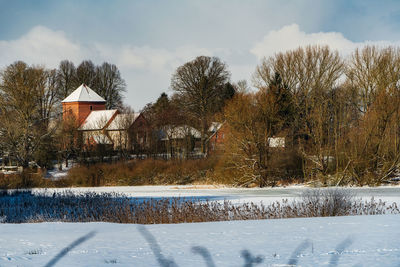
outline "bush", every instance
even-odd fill
[[[349,190],[338,188],[327,188],[325,189],[312,189],[305,191],[302,195],[302,200],[306,206],[306,211],[311,217],[338,216],[347,215],[352,207],[354,200],[354,194]]]
[[[25,170],[21,173],[9,175],[0,174],[0,189],[20,189],[24,188],[47,187],[54,187],[54,183],[51,181],[47,179],[43,178],[42,173],[38,172],[38,173],[33,172],[30,170]]]
[[[120,162],[112,164],[102,163],[104,164],[96,164],[88,166],[78,166],[70,169],[66,178],[56,182],[57,186],[112,186],[135,185],[155,185],[174,184],[207,183],[212,181],[211,175],[217,160],[212,159],[186,160],[169,160],[171,161],[149,159],[143,160],[137,160],[126,162]]]

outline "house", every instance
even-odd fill
[[[209,128],[209,137],[207,140],[209,152],[218,151],[216,150],[223,151],[223,147],[226,140],[226,137],[229,132],[229,127],[227,123],[225,122],[221,123],[217,122],[212,122],[210,127]],[[271,148],[285,148],[285,137],[281,136],[274,136],[268,138],[268,146]]]
[[[132,113],[128,114],[117,114],[110,124],[107,126],[106,131],[107,134],[110,138],[114,146],[114,150],[132,150],[136,154],[143,153],[149,146],[148,137],[151,131],[149,125],[149,124],[142,113]]]
[[[227,123],[223,122],[224,123],[216,122],[212,122],[209,128],[209,138],[207,139],[208,147],[208,151],[212,153],[214,151],[218,150],[222,150],[223,145],[225,141],[227,132],[228,132],[228,127]]]
[[[170,157],[187,158],[191,154],[195,154],[199,152],[200,148],[201,133],[196,129],[190,126],[186,125],[174,126],[170,125],[161,129],[159,136],[160,139],[163,143],[167,153]]]
[[[285,148],[285,137],[271,137],[267,139],[269,140],[268,141],[269,147],[274,148]]]
[[[146,135],[148,131],[147,122],[142,113],[121,114],[119,110],[115,109],[111,110],[106,110],[106,100],[100,96],[94,91],[86,85],[82,84],[66,98],[62,102],[64,120],[74,118],[77,122],[83,143],[89,148],[99,145],[105,146],[116,151],[121,149],[133,151],[139,144],[145,148],[146,142]]]
[[[83,142],[90,145],[113,145],[113,141],[107,133],[106,129],[115,119],[118,115],[118,110],[95,110],[90,113],[82,124],[79,128],[79,130],[82,134]]]

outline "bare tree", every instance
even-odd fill
[[[350,145],[346,150],[349,158],[349,166],[348,171],[359,184],[370,183],[380,183],[390,175],[397,169],[400,162],[400,151],[399,132],[400,126],[399,121],[400,107],[400,50],[392,47],[380,48],[373,46],[367,46],[360,50],[356,49],[351,58],[346,72],[347,76],[346,85],[354,96],[353,105],[358,108],[359,115],[359,119],[356,124],[357,128],[353,128],[349,135]]]
[[[122,101],[122,93],[126,92],[126,86],[125,82],[122,78],[120,72],[117,67],[113,64],[105,62],[100,66],[96,67],[96,90],[106,101],[106,108],[109,109],[120,108],[123,106]]]
[[[288,90],[281,85],[279,79],[276,82],[256,93],[238,94],[232,100],[228,102],[224,110],[224,117],[229,128],[225,151],[229,166],[235,170],[239,178],[237,183],[241,185],[247,185],[251,183],[255,183],[262,187],[268,185],[274,185],[275,181],[274,168],[271,163],[271,139],[277,134],[287,128],[291,120],[292,112],[291,107],[292,105]]]
[[[75,116],[65,116],[60,123],[61,127],[57,131],[55,140],[56,140],[58,148],[58,155],[59,163],[64,161],[67,168],[69,165],[69,160],[73,155],[77,156],[79,151],[82,146],[82,141],[78,131],[79,127],[78,121],[76,120]],[[61,163],[58,168],[61,170],[62,166]]]
[[[20,165],[27,168],[29,161],[33,160],[36,153],[45,140],[49,141],[49,137],[53,134],[55,127],[49,127],[49,120],[54,102],[54,94],[53,71],[49,72],[40,67],[31,67],[20,61],[10,65],[1,73],[0,92],[0,126],[2,133],[0,136],[2,142],[12,157],[16,158]]]
[[[250,88],[246,80],[240,80],[232,86],[236,87],[235,88],[236,92],[241,93],[248,93],[250,92]]]
[[[94,90],[106,100],[106,108],[109,109],[122,108],[123,106],[122,100],[124,91],[126,93],[126,85],[124,79],[122,79],[120,72],[116,65],[105,62],[100,66],[96,66],[92,61],[85,60],[79,65],[75,71],[72,63],[67,61],[61,62],[59,71],[60,75],[59,80],[60,92],[62,95],[70,92],[70,87],[73,86],[75,87],[81,84],[86,84]]]
[[[351,55],[346,72],[348,85],[354,88],[358,97],[356,105],[358,105],[361,112],[367,112],[369,107],[374,101],[374,99],[380,90],[384,90],[398,86],[400,67],[399,60],[399,50],[392,47],[389,47],[381,49],[375,46],[367,46],[362,49],[356,49],[354,53]]]
[[[66,60],[62,60],[64,61],[61,61],[57,70],[57,82],[58,96],[59,100],[61,100],[65,98],[78,86],[79,86],[77,79],[77,72],[76,68],[73,63],[73,62]]]
[[[96,90],[96,67],[94,63],[93,62],[89,60],[85,60],[77,67],[76,72],[76,76],[77,84],[85,84],[92,88]]]
[[[332,130],[332,105],[330,96],[335,88],[340,85],[340,78],[344,73],[344,63],[337,51],[332,51],[326,46],[308,46],[305,48],[301,48],[283,53],[279,53],[272,57],[263,60],[261,64],[258,66],[254,75],[254,82],[256,87],[261,88],[269,86],[275,75],[278,73],[284,86],[291,90],[293,97],[293,101],[297,115],[292,124],[292,133],[293,143],[300,136],[307,136],[308,141],[301,145],[300,148],[305,158],[314,165],[317,165],[317,169],[325,175],[328,168],[328,160],[333,150],[331,141],[333,137]]]
[[[216,57],[211,57],[201,56],[191,61],[186,63],[178,68],[172,77],[171,84],[172,89],[179,95],[182,105],[193,118],[197,118],[199,120],[201,135],[202,153],[206,152],[206,146],[205,144],[208,125],[208,119],[218,105],[216,101],[220,100],[221,93],[223,88],[230,78],[230,73],[228,72],[226,64],[222,62]]]
[[[56,111],[56,107],[58,103],[57,92],[58,94],[57,85],[57,75],[56,70],[47,70],[41,67],[39,68],[37,67],[32,70],[36,72],[36,79],[37,102],[39,110],[40,119],[44,121],[46,127],[47,127],[51,119]]]

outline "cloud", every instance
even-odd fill
[[[398,42],[382,41],[376,41],[354,42],[344,37],[342,33],[336,32],[329,32],[307,33],[300,30],[299,25],[295,24],[290,24],[292,25],[285,26],[276,31],[271,31],[266,35],[264,37],[262,41],[256,43],[250,51],[253,54],[259,59],[273,55],[278,52],[282,52],[295,49],[301,46],[312,45],[328,45],[332,49],[338,50],[343,55],[348,55],[358,47],[361,47],[369,44],[370,45],[386,46],[391,45],[398,45]]]
[[[67,59],[77,63],[85,59],[89,59],[100,62],[103,61],[109,61],[117,65],[122,68],[127,68],[142,69],[154,71],[162,71],[165,69],[175,68],[179,65],[200,55],[212,55],[212,52],[206,49],[192,46],[185,46],[172,50],[154,48],[147,46],[135,46],[126,44],[116,45],[110,45],[102,43],[97,43],[84,45],[78,42],[70,40],[63,31],[55,31],[43,26],[36,26],[26,34],[15,40],[7,41],[0,41],[0,65],[4,66],[18,60],[22,60],[32,64],[44,64],[49,67],[56,67],[62,59]]]
[[[56,68],[61,60],[67,59],[77,64],[86,59],[90,59],[96,64],[100,64],[105,61],[112,63],[118,66],[127,84],[127,90],[125,102],[137,110],[143,107],[146,103],[155,101],[162,91],[168,92],[171,76],[177,67],[200,55],[217,56],[227,63],[232,73],[232,80],[246,79],[250,80],[252,74],[259,60],[265,56],[272,56],[274,53],[284,51],[311,44],[328,45],[344,54],[348,54],[357,47],[367,44],[390,45],[399,45],[400,43],[384,41],[376,42],[353,42],[338,32],[328,32],[308,33],[301,31],[297,24],[293,24],[268,32],[261,41],[255,43],[251,49],[248,44],[242,48],[231,46],[210,49],[193,45],[184,45],[168,49],[164,47],[154,47],[147,45],[138,46],[130,43],[82,42],[75,40],[62,31],[58,31],[42,26],[35,26],[25,34],[14,40],[0,40],[0,69],[17,60],[22,60],[30,64],[42,64],[49,68]]]
[[[0,41],[0,65],[3,66],[11,63],[17,60],[22,60],[32,64],[43,64],[49,67],[54,67],[58,65],[61,60],[67,58],[73,61],[81,60],[88,52],[83,49],[79,44],[68,39],[63,31],[54,31],[42,26],[36,26],[27,33],[16,40],[6,41]]]
[[[147,46],[141,46],[141,47],[129,45],[113,46],[105,44],[96,44],[95,46],[98,53],[98,57],[107,60],[111,61],[122,68],[127,68],[147,70],[157,72],[162,72],[168,69],[174,69],[185,62],[191,60],[200,55],[210,55],[214,54],[210,50],[195,47],[187,46],[180,47],[174,50],[160,49]]]
[[[18,60],[22,60],[30,64],[43,65],[49,68],[56,68],[62,60],[67,59],[78,65],[82,60],[89,59],[98,64],[106,61],[117,65],[121,72],[122,76],[126,81],[127,87],[126,103],[133,106],[137,109],[154,100],[163,91],[167,91],[169,86],[171,75],[177,67],[188,61],[193,59],[197,56],[202,55],[212,56],[213,52],[207,49],[193,46],[184,46],[171,50],[160,48],[155,48],[148,46],[136,46],[128,44],[121,44],[113,45],[102,43],[83,44],[68,38],[66,34],[62,31],[55,31],[43,26],[36,26],[16,40],[0,40],[0,68],[8,65]]]

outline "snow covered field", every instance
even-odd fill
[[[400,266],[400,215],[377,215],[375,216],[361,216],[240,221],[181,224],[147,225],[99,223],[49,223],[27,224],[0,224],[0,266],[45,266],[65,248],[75,243],[65,256],[60,258],[56,266],[286,266]],[[247,189],[209,186],[140,186],[136,187],[112,187],[57,189],[35,189],[34,192],[46,192],[50,194],[55,191],[72,190],[78,194],[85,191],[108,192],[118,192],[136,198],[190,197],[212,200],[228,199],[234,202],[262,202],[267,204],[277,200],[298,198],[307,188],[303,186],[293,186],[282,188]],[[389,186],[372,188],[349,188],[359,198],[381,200],[400,203],[400,187]],[[96,233],[82,243],[76,241],[92,232]],[[254,265],[244,265],[252,260]],[[210,259],[207,265],[203,257]],[[161,262],[174,264],[162,265]]]
[[[73,248],[57,262],[56,266],[161,266],[157,260],[157,249],[161,249],[160,260],[173,260],[177,266],[214,266],[205,264],[204,258],[198,252],[208,253],[215,266],[245,266],[246,259],[254,259],[258,256],[262,264],[252,266],[285,266],[290,263],[299,266],[368,266],[400,266],[400,215],[384,215],[382,216],[360,216],[321,218],[312,218],[204,223],[164,225],[151,225],[143,226],[130,224],[90,223],[51,223],[29,224],[0,224],[0,266],[44,266],[64,248],[88,233],[95,231],[95,236]]]

